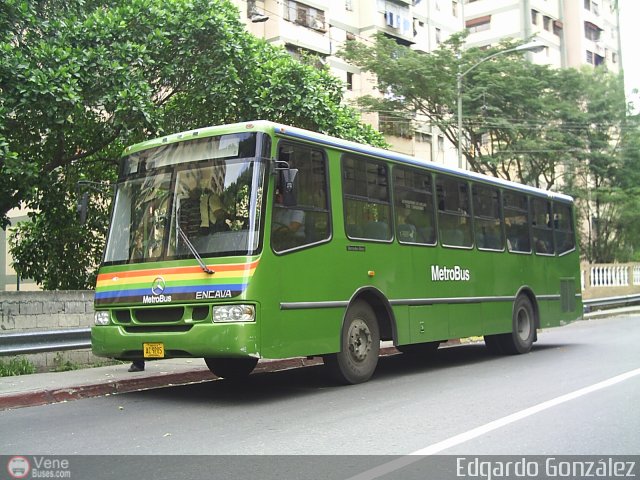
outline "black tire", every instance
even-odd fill
[[[531,302],[527,296],[522,295],[517,298],[513,308],[512,321],[512,333],[500,335],[500,346],[504,354],[514,355],[528,353],[531,349],[536,337],[536,322],[535,313]]]
[[[246,357],[244,358],[206,358],[204,359],[207,366],[214,375],[227,379],[240,379],[248,377],[255,367],[258,361],[258,358]]]
[[[377,366],[380,344],[380,334],[376,315],[370,305],[362,300],[357,300],[347,310],[341,334],[341,351],[337,353],[323,356],[324,363],[330,375],[338,382],[344,384],[355,384],[367,381],[373,374]]]
[[[489,352],[493,355],[501,355],[504,353],[502,349],[501,340],[502,335],[485,335],[484,337],[485,345]]]
[[[441,342],[438,341],[431,342],[403,345],[396,346],[396,349],[403,353],[404,355],[413,357],[418,358],[429,358],[435,355],[435,354],[438,349]]]

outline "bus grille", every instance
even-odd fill
[[[137,321],[141,323],[154,323],[177,322],[183,318],[184,314],[184,307],[164,307],[162,308],[138,309],[134,309],[134,314]]]
[[[122,328],[128,333],[159,333],[188,332],[192,327],[192,325],[160,325],[156,326],[148,325],[142,326],[126,326]]]

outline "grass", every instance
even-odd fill
[[[21,375],[32,374],[36,372],[36,366],[28,360],[22,357],[13,357],[6,360],[0,360],[0,377],[15,376]]]

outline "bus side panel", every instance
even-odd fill
[[[328,265],[334,257],[332,243],[328,243],[277,256],[271,251],[265,251],[261,263],[262,275],[259,279],[262,316],[261,321],[262,356],[266,358],[281,358],[335,352],[339,350],[341,326],[345,311],[344,307],[322,308],[292,308],[291,304],[348,300],[337,286],[347,282],[337,261],[335,265]]]

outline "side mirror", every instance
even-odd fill
[[[297,205],[297,201],[295,193],[295,182],[298,171],[298,169],[285,168],[285,169],[280,170],[280,183],[282,191],[281,191],[283,198],[283,205],[288,206],[293,206]]]
[[[288,168],[281,171],[282,175],[282,184],[284,191],[289,193],[293,191],[295,186],[295,180],[299,169],[292,169]]]

